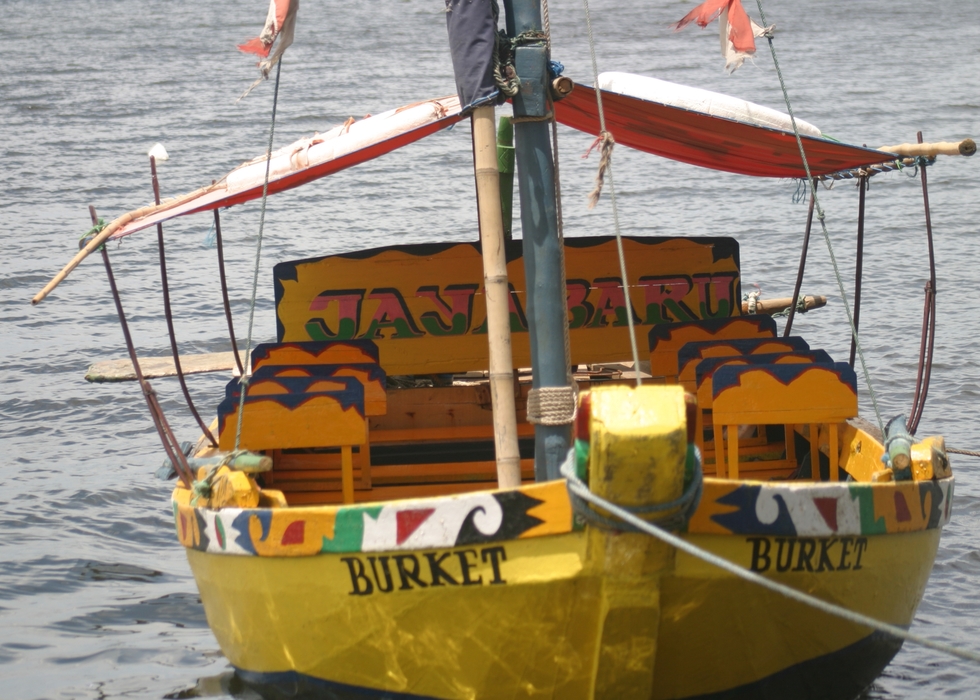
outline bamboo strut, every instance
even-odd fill
[[[923,156],[954,155],[971,156],[976,153],[976,143],[971,139],[965,139],[961,142],[907,143],[879,147],[877,150],[905,156]]]
[[[32,304],[36,305],[46,298],[84,259],[94,252],[118,230],[131,222],[152,214],[172,208],[206,193],[216,186],[210,185],[181,196],[156,204],[146,206],[123,215],[114,220],[92,238],[52,280],[37,294],[32,299]]]
[[[759,299],[756,303],[755,314],[765,314],[770,315],[782,312],[789,308],[792,304],[792,298]],[[808,295],[803,297],[806,311],[826,306],[827,300],[825,296],[814,296]],[[748,301],[743,301],[741,305],[743,314],[750,314],[750,306]]]
[[[499,488],[519,487],[521,483],[520,458],[518,446],[510,326],[509,295],[497,159],[495,112],[493,105],[475,108],[472,117],[474,152],[474,169],[476,182],[488,324],[489,358],[489,376],[493,413],[498,483]]]

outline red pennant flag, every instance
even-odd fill
[[[755,37],[763,34],[765,29],[753,22],[744,9],[740,0],[706,0],[674,25],[676,31],[693,21],[703,28],[716,19],[719,19],[722,44],[722,52],[726,60],[726,69],[730,72],[739,67],[747,57],[755,53]]]
[[[294,25],[296,12],[298,8],[298,0],[270,0],[270,6],[266,21],[260,36],[253,38],[238,46],[239,50],[248,53],[252,53],[264,58],[268,57],[272,46],[276,39],[284,31],[285,25],[289,22],[288,34],[282,37],[287,46],[292,42],[292,32]]]

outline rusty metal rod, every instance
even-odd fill
[[[215,207],[214,212],[214,220],[219,271],[223,302],[229,333],[230,340],[235,362],[238,368],[240,375],[244,375],[244,369],[242,361],[240,357],[233,325],[232,314],[229,298],[223,250],[223,241],[220,224],[219,210]]]
[[[809,208],[797,277],[792,298],[793,301],[790,307],[784,332],[784,337],[789,337],[796,312],[796,301],[799,297],[801,290],[804,274],[813,217],[815,204],[815,198],[814,193],[815,185],[811,183],[811,194]]]
[[[188,407],[193,416],[212,446],[217,447],[217,442],[198,412],[191,397],[181,366],[173,319],[168,280],[164,238],[162,223],[157,223],[157,232],[162,289],[165,314],[176,374]],[[156,166],[156,160],[154,156],[150,156],[150,161],[153,191],[156,204],[160,204],[159,185]]]
[[[920,172],[929,258],[930,276],[925,288],[924,314],[916,389],[908,428],[910,433],[914,434],[920,421],[927,398],[934,352],[937,284],[935,262],[934,243],[928,194],[927,167],[923,162],[920,166]],[[923,143],[922,131],[917,133],[918,142]]]
[[[858,182],[859,190],[859,207],[857,227],[856,258],[853,320],[854,326],[854,334],[851,338],[851,343],[849,363],[853,370],[856,354],[856,336],[858,332],[860,319],[860,308],[862,281],[865,222],[865,212],[866,194],[869,184],[869,175],[861,175]]]
[[[166,421],[152,388],[147,380],[143,377],[138,358],[122,305],[106,247],[102,244],[101,251],[111,291],[130,358],[157,432],[169,459],[176,469],[179,477],[186,488],[190,488],[193,481],[193,474],[175,436]],[[94,225],[99,221],[94,207],[90,205],[89,209]]]

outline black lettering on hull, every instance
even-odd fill
[[[850,536],[822,538],[800,537],[795,538],[775,537],[745,537],[746,542],[752,545],[750,564],[750,570],[757,573],[763,573],[773,570],[778,573],[793,572],[810,572],[819,573],[858,570],[862,569],[862,558],[868,548],[868,537]]]

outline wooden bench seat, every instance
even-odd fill
[[[828,439],[829,479],[837,482],[840,448],[838,436],[840,424],[857,415],[858,407],[855,372],[847,363],[828,364],[814,364],[722,365],[715,370],[712,379],[712,405],[716,443],[716,464],[727,467],[727,478],[738,479],[741,469],[738,428],[742,425],[802,425],[807,429],[810,443],[811,473],[819,477],[819,458],[820,426],[825,426]],[[723,429],[727,431],[727,445],[720,437]]]
[[[832,364],[832,359],[823,349],[814,351],[735,355],[708,357],[698,362],[695,368],[695,382],[698,409],[696,413],[696,443],[701,451],[705,466],[714,462],[718,476],[724,474],[724,466],[715,461],[715,436],[709,441],[705,434],[708,426],[713,423],[712,406],[712,378],[717,369],[724,366],[783,364]],[[795,468],[795,448],[791,426],[784,426],[784,444],[778,446],[785,454],[785,464],[772,464],[767,468],[777,470],[787,467]],[[760,430],[760,439],[753,447],[757,446],[757,452],[771,452],[775,447],[765,439],[765,432]],[[741,454],[746,457],[751,453],[741,446]]]

